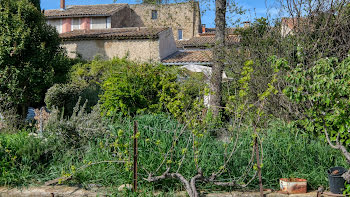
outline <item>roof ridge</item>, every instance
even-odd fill
[[[82,7],[85,6],[94,6],[109,5],[128,5],[128,3],[113,3],[109,4],[98,4],[84,5],[66,5],[71,7],[72,6]]]

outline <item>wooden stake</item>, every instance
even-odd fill
[[[133,191],[136,192],[137,190],[137,165],[138,153],[138,149],[137,140],[136,136],[138,132],[138,126],[137,121],[134,121],[134,138],[133,149],[134,155],[133,160],[134,158],[133,167]]]
[[[259,181],[260,193],[260,197],[261,197],[265,196],[263,194],[263,190],[262,177],[261,172],[260,159],[259,150],[259,146],[258,141],[256,136],[254,141],[255,143],[256,154],[257,164],[258,173]]]

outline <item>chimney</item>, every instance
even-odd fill
[[[206,32],[206,28],[205,24],[202,24],[202,33],[205,33]]]
[[[251,27],[250,26],[250,21],[245,21],[244,23],[243,21],[244,27],[245,28]]]
[[[65,8],[65,0],[60,0],[60,8],[64,10]]]

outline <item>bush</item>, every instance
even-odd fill
[[[81,62],[73,66],[71,71],[70,78],[72,83],[81,85],[96,84],[101,85],[112,73],[119,72],[120,68],[128,65],[132,63],[125,58],[114,58],[110,60],[106,61],[107,60],[102,60],[97,56],[92,61],[87,63]]]
[[[60,46],[60,40],[59,35],[55,28],[47,24],[45,16],[32,4],[27,0],[13,0],[9,1],[0,1],[0,21],[1,25],[0,30],[0,41],[1,45],[0,50],[0,107],[5,103],[11,104],[21,116],[21,119],[25,117],[28,106],[42,105],[46,90],[55,83],[65,83],[71,66],[74,61],[70,61]]]
[[[125,58],[120,59],[116,58],[107,61],[97,58],[90,62],[85,64],[80,63],[73,66],[71,77],[71,83],[81,86],[87,86],[101,87],[97,94],[101,94],[101,101],[103,109],[107,111],[109,115],[121,112],[125,115],[129,113],[133,115],[142,112],[169,112],[177,118],[185,120],[188,112],[193,108],[194,102],[200,100],[204,93],[204,88],[206,84],[203,73],[192,73],[185,70],[180,70],[173,67],[167,67],[162,65],[143,63],[139,63],[130,61]]]
[[[67,118],[64,117],[57,108],[52,111],[50,116],[44,126],[45,136],[54,136],[59,138],[66,142],[66,144],[74,147],[79,146],[83,146],[91,142],[108,134],[107,126],[107,122],[102,119],[101,115],[100,106],[96,105],[91,112],[92,113],[87,113],[85,110],[87,102],[85,102],[83,106],[80,106],[80,97],[74,108],[71,116]]]
[[[13,134],[7,134],[1,133],[0,136],[0,185],[23,185],[37,183],[37,178],[42,177],[48,176],[47,169],[50,163],[55,156],[61,153],[60,150],[65,150],[57,140],[54,144],[52,139],[45,139],[45,140],[35,137],[35,135],[30,135],[28,131],[21,131]],[[50,176],[47,178],[50,179]]]
[[[130,114],[134,115],[142,111],[155,112],[159,112],[163,110],[163,104],[159,102],[163,94],[175,95],[177,86],[176,81],[177,77],[175,72],[172,72],[164,66],[160,65],[142,64],[138,64],[130,62],[130,64],[126,66],[121,66],[118,71],[118,73],[114,73],[104,81],[102,88],[104,93],[101,98],[102,105],[109,115],[120,111],[125,115]]]
[[[66,117],[72,115],[74,107],[78,101],[79,97],[83,100],[82,105],[87,100],[86,109],[87,111],[91,111],[92,107],[97,104],[98,100],[98,93],[100,88],[95,85],[86,86],[88,85],[82,86],[78,85],[69,83],[71,84],[56,84],[49,89],[48,90],[45,96],[45,101],[47,108],[51,110],[56,107],[60,110],[63,110]]]

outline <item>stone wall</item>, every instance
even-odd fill
[[[160,32],[158,39],[152,39],[146,38],[142,39],[106,40],[87,40],[65,41],[60,45],[66,49],[69,57],[73,58],[77,57],[77,54],[81,55],[83,59],[87,60],[91,60],[98,55],[105,59],[110,59],[114,57],[118,57],[121,58],[127,56],[129,59],[142,62],[154,61],[159,62],[164,58],[176,52],[177,50],[173,36],[173,35],[170,29]]]
[[[133,27],[144,27],[144,24],[141,18],[136,14],[134,10],[130,9],[130,8],[128,5],[117,12],[113,15],[111,17],[112,24],[111,27],[114,28]]]
[[[199,6],[198,2],[186,2],[188,3],[166,4],[157,5],[153,4],[131,4],[129,5],[132,10],[137,14],[132,17],[138,16],[142,21],[144,26],[149,27],[171,27],[176,41],[178,38],[178,29],[183,29],[183,39],[186,40],[198,35],[200,28],[201,23]],[[152,10],[157,10],[157,19],[152,19]]]
[[[110,59],[114,57],[118,57],[121,58],[127,56],[132,60],[139,61],[149,61],[150,59],[159,60],[158,41],[156,40],[142,39],[136,40],[89,40],[69,41],[65,41],[62,47],[67,48],[68,56],[72,58],[76,57],[77,54],[81,55],[83,59],[88,60],[92,60],[96,55],[100,56],[105,59]]]

